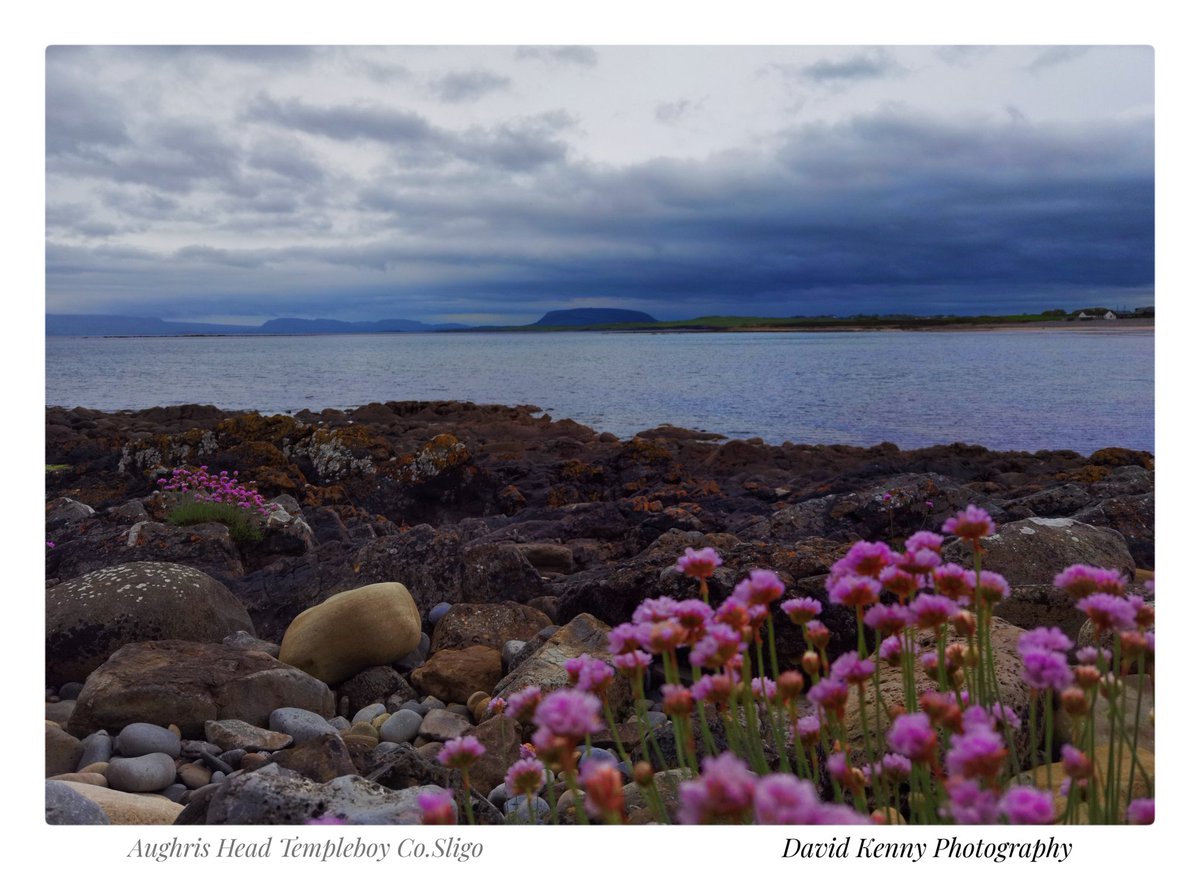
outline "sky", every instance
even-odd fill
[[[723,47],[50,47],[46,54],[46,300],[48,313],[135,315],[252,325],[273,317],[396,318],[475,324],[528,323],[550,309],[589,306],[636,308],[664,320],[714,314],[1013,313],[1088,306],[1134,307],[1154,301],[1154,60],[1152,48],[1135,46]]]

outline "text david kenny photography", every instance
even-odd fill
[[[268,837],[261,839],[222,838],[214,843],[199,836],[193,840],[182,840],[177,837],[161,842],[137,840],[125,855],[130,858],[149,858],[159,862],[175,858],[300,858],[317,859],[323,862],[333,859],[358,859],[378,862],[395,858],[443,858],[464,862],[483,856],[483,844],[453,836],[425,839],[406,837],[394,842],[345,836],[320,840],[308,840],[297,837]]]
[[[906,859],[916,863],[924,858],[977,859],[1001,863],[1010,859],[1035,863],[1040,860],[1066,861],[1072,852],[1073,844],[1059,841],[1054,837],[1021,842],[1007,841],[972,840],[956,837],[940,837],[932,842],[893,842],[873,837],[853,838],[849,834],[843,839],[808,841],[790,837],[785,840],[782,858],[863,858]]]

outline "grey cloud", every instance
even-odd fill
[[[661,102],[655,107],[655,116],[658,121],[667,124],[673,124],[700,111],[707,99],[695,100],[684,98],[675,101]]]
[[[936,47],[935,53],[942,61],[948,64],[961,67],[968,67],[994,51],[992,46],[976,45],[948,45]]]
[[[250,121],[271,123],[303,132],[344,141],[366,139],[392,143],[401,142],[439,145],[444,135],[421,115],[410,111],[360,104],[344,106],[318,107],[296,99],[276,100],[265,93],[260,93],[249,102],[243,113],[243,118]]]
[[[1086,54],[1090,48],[1086,46],[1051,46],[1040,50],[1031,62],[1027,65],[1026,69],[1033,73],[1038,73],[1045,70],[1071,61]]]
[[[447,73],[436,78],[430,83],[430,90],[442,101],[452,103],[473,102],[493,92],[505,90],[512,84],[508,77],[499,75],[486,70],[471,70]]]
[[[557,63],[577,65],[585,67],[595,67],[598,62],[598,54],[593,48],[585,46],[524,46],[516,49],[515,57],[519,59],[531,59]]]
[[[822,60],[809,64],[775,64],[770,67],[791,80],[830,86],[865,80],[892,77],[905,73],[906,69],[886,50],[880,48],[859,53],[841,60]]]

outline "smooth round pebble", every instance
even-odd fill
[[[446,706],[446,710],[457,714],[469,719],[471,715],[470,709],[467,705],[456,703],[452,703],[447,705]]]
[[[670,721],[668,716],[660,711],[653,710],[645,714],[645,720],[649,728],[653,728]]]
[[[109,763],[106,775],[110,788],[119,791],[138,793],[161,791],[173,783],[176,777],[176,769],[174,761],[171,756],[165,753],[152,753],[137,757],[114,757]]]
[[[102,730],[89,735],[82,740],[82,753],[77,766],[77,770],[81,771],[90,765],[102,762],[106,762],[113,756],[113,739],[107,732]]]
[[[190,789],[182,783],[174,783],[158,793],[176,803],[185,803],[184,798]]]
[[[505,784],[501,782],[490,791],[488,795],[488,800],[499,809],[503,810],[505,803],[509,798]]]
[[[501,648],[501,655],[502,665],[506,673],[511,670],[513,662],[526,646],[526,641],[510,640],[504,643]]]
[[[417,713],[422,716],[426,715],[431,708],[420,702],[415,700],[410,700],[401,705],[400,710],[409,710]]]
[[[59,688],[58,695],[59,699],[64,701],[77,699],[83,688],[83,684],[78,682],[68,682]]]
[[[446,613],[448,612],[452,605],[447,602],[441,602],[429,610],[428,619],[431,626],[435,626]]]
[[[379,736],[381,740],[399,744],[409,742],[416,738],[423,720],[423,715],[413,710],[403,708],[392,715],[379,729]]]
[[[316,713],[295,707],[284,707],[272,711],[269,718],[269,730],[290,734],[297,744],[314,740],[326,734],[337,734],[339,730]]]
[[[579,769],[582,770],[582,765],[587,761],[599,762],[618,766],[618,759],[614,754],[606,749],[594,747],[590,749],[585,745],[580,747],[580,757],[578,763]]]
[[[351,724],[354,725],[364,722],[369,723],[378,716],[387,712],[384,704],[380,703],[375,703],[360,709],[351,720]]]
[[[427,711],[435,709],[446,709],[446,703],[439,699],[431,695],[422,699],[421,703],[426,707]]]
[[[503,810],[506,824],[531,824],[529,801],[524,795],[507,799],[503,805]],[[540,797],[535,797],[533,802],[534,824],[543,824],[550,818],[550,807],[547,801]],[[562,803],[560,799],[560,807]]]
[[[169,729],[149,723],[138,722],[125,726],[117,735],[114,746],[115,751],[121,755],[130,758],[160,753],[176,758],[180,756],[182,748],[180,737]]]
[[[327,721],[329,724],[339,731],[341,731],[349,729],[353,723],[344,716],[337,716]]]

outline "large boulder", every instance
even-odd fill
[[[532,607],[514,602],[504,602],[495,604],[454,604],[438,621],[431,639],[431,653],[435,654],[442,649],[460,649],[476,645],[487,646],[498,650],[509,640],[527,641],[543,628],[551,624],[546,614]]]
[[[502,663],[499,651],[490,647],[478,645],[460,649],[444,649],[435,654],[422,666],[412,671],[409,678],[413,686],[420,692],[434,696],[447,703],[464,703],[475,693],[481,691],[490,694],[502,674]]]
[[[401,583],[378,583],[336,594],[297,616],[285,633],[281,644],[280,661],[294,665],[328,683],[338,683],[371,666],[387,664],[401,658],[419,645],[421,632],[421,618],[410,592]]]
[[[46,681],[52,685],[83,680],[113,653],[128,643],[159,640],[183,640],[213,643],[238,630],[255,631],[246,609],[225,587],[199,570],[184,565],[154,562],[136,562],[99,570],[46,589]]]
[[[609,626],[589,614],[580,614],[552,635],[539,648],[496,684],[493,695],[507,697],[533,684],[542,687],[543,693],[567,686],[568,680],[563,665],[565,661],[586,653],[612,664],[607,645]],[[632,703],[632,688],[628,679],[617,673],[608,692],[608,700],[614,714],[619,718]]]
[[[1111,497],[1078,512],[1072,516],[1081,522],[1113,529],[1123,535],[1133,558],[1139,568],[1153,569],[1155,565],[1155,497],[1153,492],[1123,495]]]
[[[234,543],[226,526],[215,522],[179,527],[165,523],[143,520],[132,524],[98,521],[80,524],[79,535],[61,541],[55,551],[54,570],[57,577],[65,579],[77,577],[104,568],[142,561],[159,562],[188,565],[227,585],[236,582],[245,572],[238,547]]]
[[[1086,564],[1115,569],[1133,579],[1135,564],[1125,540],[1119,532],[1086,524],[1070,518],[1034,517],[1000,525],[995,535],[983,539],[983,569],[1003,574],[1012,588],[1010,597],[995,607],[997,616],[1025,629],[1043,625],[1058,626],[1070,636],[1077,634],[1085,619],[1068,595],[1053,585],[1054,577],[1071,564]],[[943,547],[943,557],[947,561],[973,567],[973,554],[961,540],[955,540]]]
[[[109,825],[110,820],[98,803],[82,795],[63,782],[46,781],[45,788],[46,803],[45,808],[46,823],[54,825]]]
[[[68,726],[72,734],[85,735],[102,728],[114,731],[134,722],[177,725],[185,737],[202,738],[207,720],[237,719],[266,728],[272,710],[283,707],[299,707],[327,717],[334,715],[334,694],[324,683],[259,651],[234,649],[223,645],[170,640],[130,644],[117,651],[87,679]]]
[[[183,810],[183,806],[163,796],[128,793],[85,783],[73,782],[62,783],[81,796],[95,803],[114,825],[172,825]]]
[[[240,775],[221,784],[209,800],[205,822],[209,824],[301,824],[321,816],[333,816],[355,824],[419,824],[423,815],[416,799],[420,793],[435,790],[437,786],[424,786],[395,791],[356,775],[343,775],[324,783],[318,783],[299,774],[272,764],[251,773]]]

